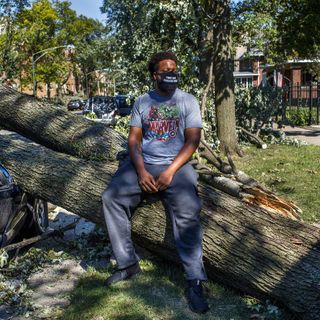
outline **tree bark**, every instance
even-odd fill
[[[205,265],[210,277],[236,289],[257,296],[273,298],[281,302],[293,311],[299,313],[299,319],[308,320],[319,319],[320,309],[319,299],[320,295],[320,271],[319,267],[320,255],[320,232],[318,228],[301,222],[287,219],[214,188],[206,183],[199,183],[199,194],[203,202],[201,219],[204,230],[204,239],[203,244]],[[16,134],[0,134],[0,162],[5,165],[25,191],[35,194],[41,197],[99,224],[104,223],[101,213],[101,194],[109,182],[118,166],[117,162],[100,162],[81,159],[48,149]],[[133,220],[133,237],[138,244],[170,260],[177,261],[178,257],[175,251],[171,228],[161,203],[157,202],[152,204],[144,204],[138,208]]]
[[[226,154],[231,153],[239,153],[239,148],[237,143],[236,132],[235,107],[233,68],[233,62],[231,53],[232,43],[230,8],[230,0],[220,0],[218,1],[213,1],[214,9],[213,11],[216,17],[213,29],[214,57],[214,70],[215,92],[215,104],[217,128],[217,134],[221,144],[221,148]]]
[[[59,108],[53,105],[18,92],[10,88],[0,85],[0,123],[3,128],[17,132],[51,149],[84,158],[113,161],[126,156],[126,142],[125,138],[115,131],[103,124],[94,122],[72,114],[65,109]]]

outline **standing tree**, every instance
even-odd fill
[[[209,0],[214,15],[213,28],[213,51],[215,90],[215,105],[217,121],[217,134],[221,143],[221,147],[225,154],[234,153],[240,153],[240,151],[237,143],[236,130],[235,107],[234,85],[233,72],[232,45],[231,14],[230,0],[223,0],[213,1]]]
[[[234,7],[235,40],[247,45],[251,48],[257,49],[263,52],[269,62],[282,62],[287,59],[301,58],[314,60],[318,59],[320,50],[320,18],[319,1],[315,0],[241,0]]]
[[[216,91],[215,95],[217,131],[223,151],[229,151],[233,153],[238,151],[235,126],[235,115],[232,66],[231,59],[231,36],[230,1],[194,0],[179,2],[171,0],[166,2],[152,1],[136,1],[134,4],[126,0],[119,1],[105,0],[102,9],[107,15],[107,22],[111,32],[110,34],[115,37],[119,58],[116,68],[124,69],[127,77],[136,87],[132,89],[138,94],[142,92],[149,82],[145,74],[145,62],[151,54],[158,50],[164,50],[169,49],[174,51],[178,54],[183,66],[180,77],[180,85],[185,89],[203,98],[201,103],[203,117],[208,96],[214,82]]]
[[[14,31],[14,22],[17,16],[23,9],[29,5],[29,0],[0,0],[0,22],[4,27],[5,32],[2,34],[0,34],[0,72],[4,72],[3,77],[9,79],[17,75],[17,71],[15,63],[15,60],[17,53],[13,45]]]
[[[144,92],[146,88],[150,86],[149,76],[146,71],[146,62],[151,55],[160,50],[171,50],[177,53],[183,67],[180,71],[180,81],[182,86],[189,91],[197,94],[198,88],[198,71],[195,66],[198,59],[197,44],[198,29],[197,22],[192,1],[154,1],[156,0],[147,1],[139,0],[134,2],[126,0],[114,1],[116,0],[104,0],[102,11],[106,14],[109,31],[109,37],[113,39],[114,65],[115,70],[123,69],[125,75],[119,80],[128,81],[131,85],[131,91],[137,94]]]
[[[57,11],[53,7],[49,0],[38,0],[32,4],[31,8],[22,10],[15,20],[16,30],[14,42],[15,46],[20,48],[19,55],[22,77],[22,85],[29,85],[32,81],[32,58],[39,60],[34,64],[36,84],[41,80],[45,82],[49,89],[51,82],[56,81],[58,69],[65,68],[64,50],[63,47],[66,43],[58,41],[56,24],[59,18]],[[43,50],[52,48],[58,48],[48,52],[42,58]]]
[[[67,81],[71,73],[74,73],[76,79],[81,78],[78,64],[79,62],[75,57],[78,51],[80,57],[81,51],[85,50],[91,45],[88,55],[96,51],[101,52],[99,60],[105,52],[105,48],[98,50],[94,39],[102,39],[104,31],[103,25],[97,21],[83,16],[78,17],[75,11],[70,8],[70,2],[58,0],[59,1],[39,0],[33,1],[31,8],[24,5],[27,1],[1,1],[8,4],[0,13],[6,17],[5,12],[13,12],[13,4],[15,4],[15,14],[10,14],[11,35],[7,32],[0,36],[0,50],[4,55],[7,51],[5,49],[6,43],[10,42],[11,61],[6,60],[7,66],[11,65],[15,72],[10,74],[13,79],[19,77],[22,86],[26,86],[32,84],[32,56],[36,61],[34,65],[36,82],[45,83],[47,88],[47,96],[50,97],[50,88],[52,83],[56,83],[58,94],[61,94],[61,88]],[[65,50],[70,45],[77,48],[70,50]],[[95,60],[97,55],[93,54]],[[5,75],[9,76],[8,71]]]

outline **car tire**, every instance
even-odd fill
[[[29,208],[31,207],[33,208],[32,213],[29,209],[32,221],[28,228],[26,232],[28,236],[33,236],[40,235],[45,232],[48,228],[49,224],[48,213],[48,203],[42,199],[36,198],[28,201],[30,205]]]

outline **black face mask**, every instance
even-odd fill
[[[159,73],[160,78],[161,79],[157,80],[157,85],[160,90],[166,92],[170,94],[174,92],[176,90],[178,82],[178,76],[176,72],[166,72],[162,73]]]

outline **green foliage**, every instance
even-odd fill
[[[280,308],[277,306],[271,303],[270,300],[266,300],[265,303],[261,301],[254,297],[249,296],[245,296],[247,297],[244,297],[244,300],[250,310],[259,314],[259,318],[263,319],[274,320],[284,319],[283,314]]]
[[[251,48],[258,49],[263,52],[270,62],[280,63],[289,58],[304,58],[315,59],[319,57],[320,39],[320,21],[319,0],[243,0],[238,2],[234,7],[234,14],[235,36],[236,43],[242,43],[246,44]]]
[[[0,0],[0,16],[8,16],[13,17],[23,9],[29,5],[30,1],[28,0]]]
[[[52,263],[59,263],[68,256],[63,252],[56,252],[52,250],[45,251],[37,248],[32,248],[22,255],[10,261],[7,258],[7,272],[3,274],[0,272],[0,304],[3,305],[5,304],[14,306],[16,314],[27,314],[32,310],[32,306],[30,304],[31,291],[27,287],[26,281],[30,274],[42,268],[45,264]],[[4,257],[4,251],[2,251],[1,256]]]
[[[67,245],[67,249],[72,251],[76,250],[77,254],[77,258],[88,261],[96,261],[102,259],[110,258],[112,251],[111,245],[108,241],[106,230],[97,226],[91,233],[81,235],[72,241],[68,241]]]
[[[118,116],[117,115],[116,120],[115,130],[119,132],[125,136],[127,137],[129,134],[129,124],[130,116],[128,116],[122,117]]]
[[[286,135],[284,131],[280,130],[275,132],[272,128],[273,127],[267,127],[262,130],[262,133],[260,137],[261,137],[263,141],[270,145],[288,145],[298,147],[305,145],[307,145],[307,143],[299,139],[295,139],[289,138]]]
[[[282,98],[284,93],[283,89],[275,87],[268,86],[264,87],[251,87],[247,88],[239,86],[237,86],[235,91],[236,93],[236,114],[238,125],[243,127],[251,131],[255,132],[260,129],[271,120],[272,116],[282,113],[283,106],[282,102]]]
[[[301,58],[308,58],[315,59],[320,56],[320,19],[319,0],[280,0],[281,6],[278,14],[277,25],[281,38],[279,38],[279,47],[286,52],[293,56],[297,56]]]
[[[309,118],[310,112],[308,106],[302,106],[300,107],[289,107],[291,108],[286,111],[286,118],[291,125],[298,126],[307,126],[309,123]],[[312,107],[311,116],[312,123],[316,123],[316,110]]]
[[[6,60],[3,64],[6,69],[10,67],[12,72],[6,74],[6,78],[19,78],[23,86],[29,86],[32,80],[31,67],[32,55],[36,61],[35,68],[37,82],[45,83],[50,86],[50,83],[58,83],[58,91],[67,80],[72,70],[76,80],[83,79],[80,74],[83,51],[87,51],[87,57],[91,51],[93,61],[98,59],[94,52],[98,51],[97,47],[97,43],[94,43],[94,39],[101,38],[103,28],[102,24],[92,19],[82,16],[78,17],[75,11],[70,8],[70,2],[66,1],[60,1],[38,0],[32,2],[32,6],[27,8],[26,1],[16,9],[15,14],[10,16],[10,23],[11,29],[10,40],[8,33],[0,36],[0,53],[5,56],[5,51],[8,41],[10,41],[10,54],[11,60]],[[70,49],[66,53],[66,47],[70,45],[77,47],[74,49]],[[103,59],[101,53],[99,62]],[[79,59],[74,58],[77,54]],[[105,52],[102,48],[100,52]],[[97,65],[91,67],[95,69]]]
[[[15,71],[16,69],[15,62],[16,64],[17,53],[15,49],[13,44],[13,40],[15,32],[15,27],[14,22],[17,16],[23,9],[29,5],[29,0],[0,0],[0,24],[5,27],[5,32],[2,34],[0,34],[0,73],[5,71],[5,75],[9,78],[11,78],[16,75]]]
[[[84,16],[79,16],[75,22],[74,26],[77,31],[77,36],[74,38],[76,47],[76,51],[73,60],[77,67],[73,69],[75,77],[79,78],[82,85],[85,88],[87,97],[95,89],[93,86],[95,78],[95,70],[103,70],[107,71],[113,63],[113,58],[112,54],[113,50],[112,44],[112,40],[106,39],[105,35],[106,31],[102,23]]]
[[[171,50],[178,53],[179,58],[181,87],[192,93],[199,89],[197,74],[197,62],[199,58],[197,42],[199,29],[197,22],[196,13],[192,1],[146,1],[139,0],[134,2],[126,0],[105,0],[101,10],[107,14],[107,25],[110,31],[109,36],[113,41],[113,64],[112,68],[117,76],[117,81],[125,83],[123,87],[119,87],[119,91],[124,90],[135,95],[143,94],[151,85],[150,76],[147,71],[146,65],[148,60],[152,54],[160,50]],[[117,70],[124,70],[120,74]]]
[[[278,56],[277,47],[277,42],[279,38],[277,27],[276,17],[274,13],[276,6],[275,1],[263,0],[244,0],[242,1],[238,1],[233,8],[233,19],[234,27],[233,31],[234,35],[234,43],[237,45],[241,44],[246,46],[251,49],[255,49],[263,52],[269,63],[276,61]]]
[[[97,117],[96,113],[92,112],[88,113],[85,115],[86,118],[91,119],[97,119]]]

